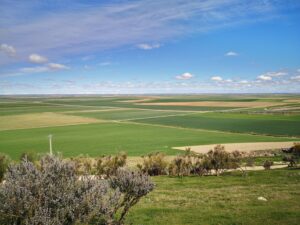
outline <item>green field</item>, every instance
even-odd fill
[[[225,106],[226,112],[221,112],[225,107],[218,107],[218,102],[273,102],[298,101],[298,97],[294,95],[245,95],[241,96],[231,95],[175,95],[173,96],[66,96],[6,97],[0,98],[0,130],[0,152],[10,155],[13,159],[17,159],[22,152],[29,151],[44,153],[48,151],[48,135],[53,134],[54,150],[61,152],[67,157],[82,154],[87,154],[91,156],[96,156],[106,154],[114,154],[120,151],[125,151],[130,156],[139,156],[155,151],[162,151],[169,155],[179,154],[177,150],[173,150],[172,147],[206,144],[277,141],[295,141],[299,139],[290,136],[300,136],[300,114],[291,113],[279,115],[267,114],[246,114],[261,109],[257,108],[243,109]],[[153,102],[186,102],[216,101],[216,104],[210,107],[168,106],[138,105],[140,101]],[[20,126],[18,119],[25,118],[29,121]],[[43,122],[41,118],[46,118],[51,121]],[[90,118],[97,120],[89,123]],[[54,114],[42,114],[54,111]],[[80,122],[88,124],[75,124]],[[236,110],[242,112],[236,114]],[[255,132],[259,135],[251,135]],[[279,138],[277,135],[284,136]]]
[[[1,131],[0,142],[0,146],[1,152],[8,154],[15,159],[23,152],[27,151],[40,152],[44,153],[48,151],[48,143],[47,136],[53,133],[54,150],[62,152],[64,156],[75,156],[81,154],[87,154],[91,156],[99,156],[105,154],[115,154],[121,151],[127,152],[129,156],[140,156],[155,151],[161,151],[167,154],[176,154],[179,152],[171,149],[173,147],[180,146],[206,144],[223,143],[269,141],[288,141],[288,138],[277,138],[265,136],[238,134],[233,135],[220,132],[180,129],[157,126],[127,123],[102,123],[83,125],[77,125],[57,127],[38,128],[17,130]]]
[[[129,215],[128,224],[139,224],[150,225],[155,224],[159,225],[170,224],[184,224],[199,225],[197,224],[224,225],[256,225],[260,224],[271,225],[280,225],[284,224],[295,225],[299,224],[300,212],[300,179],[299,170],[274,170],[270,171],[249,172],[247,177],[243,177],[240,173],[233,173],[217,177],[212,176],[204,177],[185,177],[181,178],[169,177],[154,177],[153,179],[157,185],[155,190],[148,196],[139,203]],[[269,201],[263,202],[256,200],[260,196],[264,197]]]
[[[183,114],[187,114],[183,112],[171,111],[151,110],[145,110],[129,109],[125,109],[123,110],[116,110],[106,111],[84,112],[75,112],[71,114],[73,115],[87,117],[88,117],[105,120],[134,120],[138,118],[156,117],[165,116],[178,115]]]
[[[246,114],[224,113],[203,113],[201,114],[195,114],[182,116],[178,116],[155,118],[136,120],[136,122],[174,126],[182,127],[199,129],[216,130],[233,132],[240,133],[252,133],[273,135],[290,136],[300,136],[300,115],[250,115]]]

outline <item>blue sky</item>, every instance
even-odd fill
[[[26,1],[0,0],[0,94],[128,94],[161,93],[267,93],[300,92],[300,1],[294,0],[152,0],[131,1],[127,0],[97,1],[76,0],[56,1],[30,0]]]

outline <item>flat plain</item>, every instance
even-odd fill
[[[293,142],[300,139],[300,113],[296,110],[299,105],[299,96],[295,95],[184,95],[165,96],[160,96],[26,96],[20,97],[16,96],[0,98],[0,152],[10,155],[14,159],[18,159],[22,152],[31,151],[45,154],[48,150],[48,142],[47,138],[49,134],[53,134],[53,148],[67,157],[83,154],[94,156],[99,156],[105,154],[115,154],[121,151],[127,152],[129,156],[141,156],[151,152],[160,151],[168,155],[175,155],[180,152],[173,147],[228,143],[275,142],[288,141]],[[204,106],[184,106],[183,102],[189,103],[193,102],[206,104]],[[159,105],[154,104],[171,102],[175,104]],[[205,103],[209,102],[209,106]]]

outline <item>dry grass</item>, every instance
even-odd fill
[[[281,107],[269,109],[269,111],[275,111],[273,112],[280,111],[289,111],[287,110],[292,111],[300,110],[300,106],[298,107]]]
[[[300,103],[300,99],[286,99],[288,100],[284,100],[284,102],[293,103]]]
[[[147,105],[166,106],[195,106],[214,107],[248,107],[252,108],[261,107],[270,107],[272,106],[283,105],[287,103],[277,102],[233,102],[213,101],[202,101],[200,102],[166,102],[146,103],[138,103],[138,105]]]
[[[241,143],[221,144],[226,147],[225,148],[226,151],[230,152],[238,150],[238,151],[247,152],[262,150],[270,150],[284,148],[292,147],[294,144],[294,142],[255,142],[253,143]],[[185,149],[190,148],[192,152],[193,151],[199,153],[206,153],[210,150],[214,148],[217,144],[213,144],[209,145],[205,145],[191,146],[178,147],[174,147],[174,149],[183,150],[187,150]]]
[[[133,110],[135,109],[127,108],[110,108],[106,109],[99,109],[83,110],[70,111],[66,111],[62,112],[65,114],[72,113],[83,113],[96,112],[100,112],[115,111],[121,111],[125,109],[128,110]]]
[[[137,164],[141,164],[143,163],[143,159],[142,157],[130,156],[127,159],[127,166],[132,168],[137,166]],[[172,156],[166,155],[164,158],[165,161],[169,163],[177,156]]]
[[[93,118],[88,118],[77,116],[69,115],[65,115],[57,113],[46,112],[46,113],[25,114],[23,115],[1,116],[0,119],[0,131],[5,130],[23,129],[28,128],[46,127],[57,126],[79,124],[96,123],[101,121]]]
[[[141,99],[127,100],[119,101],[117,102],[130,103],[137,103],[150,101],[156,99],[154,98],[143,98]]]

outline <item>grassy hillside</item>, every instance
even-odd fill
[[[218,224],[227,225],[255,225],[259,224],[270,225],[280,225],[284,224],[295,225],[299,224],[300,214],[300,179],[299,170],[275,170],[269,171],[249,172],[247,177],[243,177],[240,173],[234,173],[227,176],[215,177],[186,177],[182,178],[168,177],[155,177],[153,178],[157,186],[155,190],[138,204],[130,214],[128,219],[127,224],[162,225],[167,224],[186,225],[184,224],[197,225],[201,224],[220,225]],[[267,202],[257,201],[258,196],[267,198]]]

